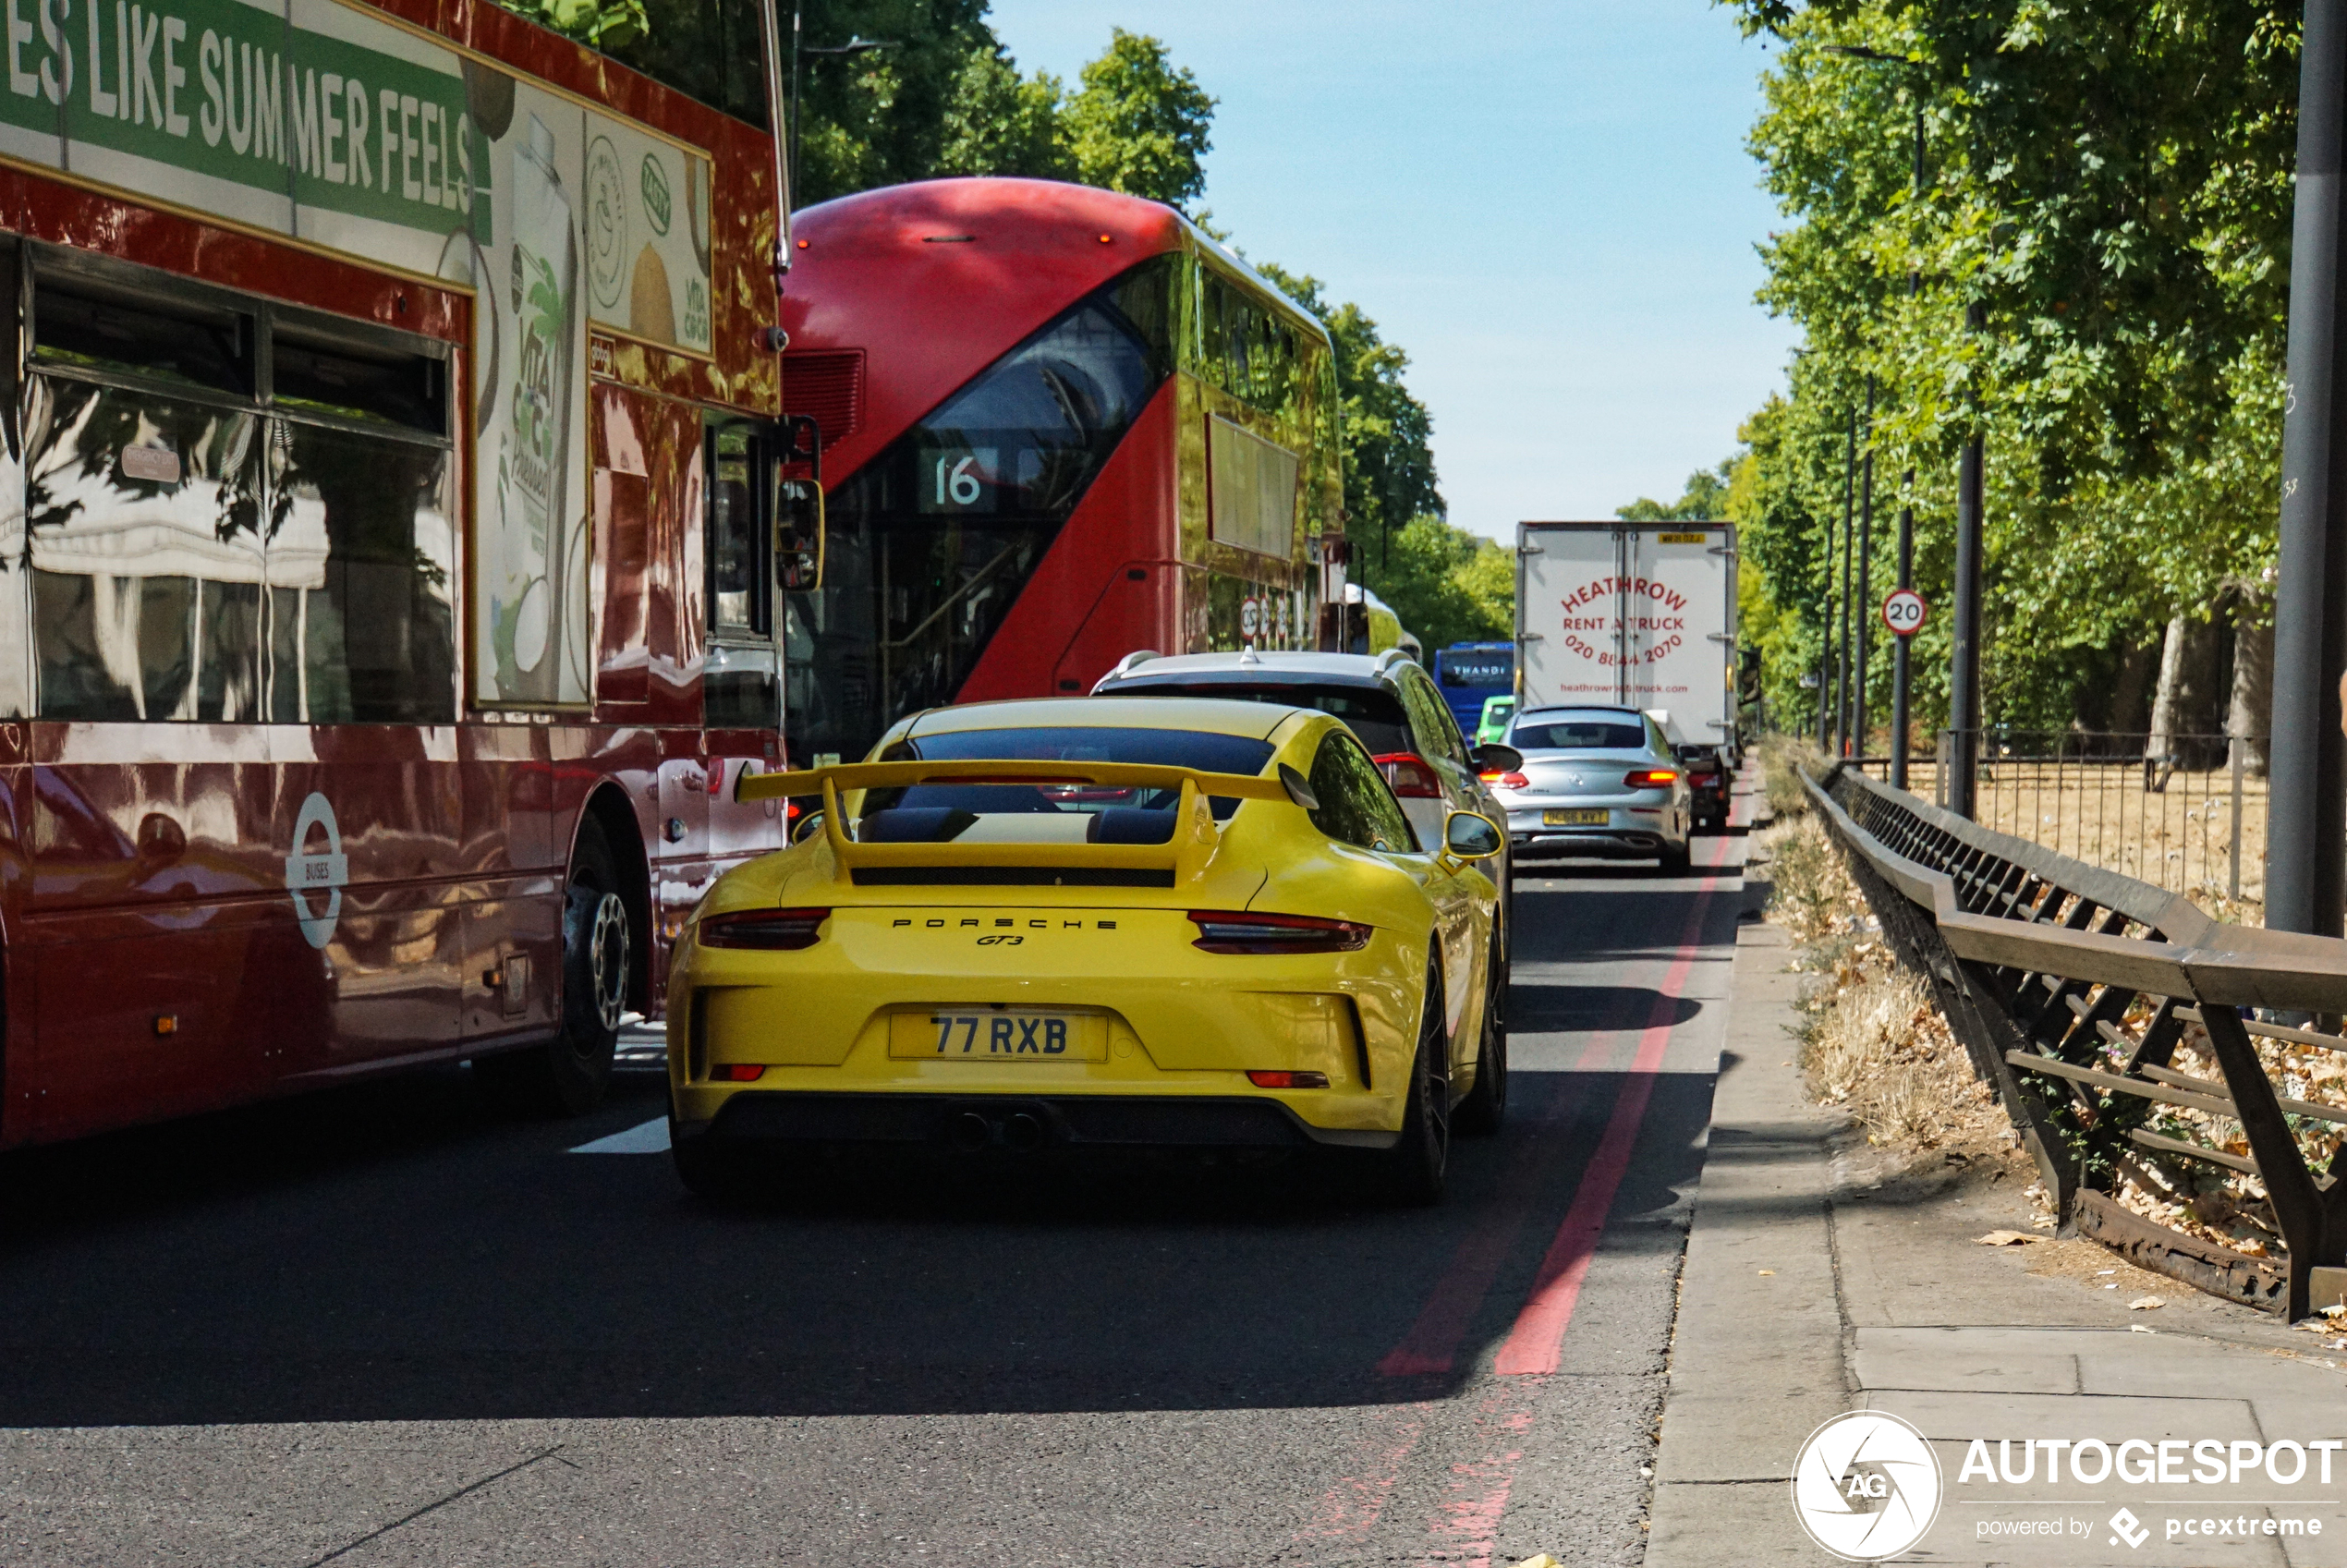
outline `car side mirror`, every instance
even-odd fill
[[[814,591],[822,585],[826,529],[824,493],[819,480],[786,478],[777,482],[773,549],[776,587],[790,592]]]
[[[819,809],[807,813],[792,827],[790,841],[794,845],[823,831],[824,813]]]
[[[1523,754],[1517,748],[1500,743],[1488,743],[1475,748],[1474,756],[1478,772],[1486,774],[1521,772],[1524,762]]]
[[[1319,803],[1307,778],[1291,765],[1282,763],[1279,768],[1278,775],[1284,790],[1294,804],[1307,811],[1319,810]]]
[[[1445,827],[1445,845],[1450,854],[1462,859],[1479,860],[1496,856],[1503,845],[1501,832],[1488,818],[1473,812],[1452,812],[1447,818]]]

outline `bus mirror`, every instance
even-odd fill
[[[786,592],[811,592],[821,586],[824,561],[826,527],[824,495],[819,480],[788,479],[781,480],[777,488],[774,549],[776,585]]]

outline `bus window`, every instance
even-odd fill
[[[769,630],[766,555],[771,478],[765,471],[767,444],[749,424],[732,421],[717,426],[711,437],[711,482],[708,489],[710,631],[715,636],[763,636]]]
[[[163,720],[249,721],[261,718],[261,587],[264,574],[261,529],[260,418],[140,392],[39,376],[29,389],[27,513],[30,541],[38,715],[94,721]]]
[[[772,515],[779,443],[771,428],[740,420],[722,420],[709,426],[707,459],[711,481],[706,486],[709,641],[702,675],[703,723],[710,728],[775,728],[781,688],[771,638],[772,593]]]
[[[154,298],[103,281],[74,275],[61,277],[43,273],[36,287],[33,331],[35,362],[123,372],[246,396],[258,393],[253,349],[255,337],[252,316],[227,307],[176,298]]]
[[[272,710],[281,722],[444,723],[456,718],[455,612],[451,590],[455,543],[448,489],[449,454],[441,447],[281,419],[273,446],[273,534],[270,541]]]

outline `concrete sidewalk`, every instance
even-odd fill
[[[2278,1449],[2272,1474],[2259,1467],[2264,1447],[2347,1438],[2347,1348],[2131,1267],[2090,1242],[2048,1240],[2005,1248],[1976,1244],[1989,1229],[2030,1230],[2029,1168],[2016,1152],[1882,1177],[1841,1115],[1810,1105],[1794,1061],[1796,988],[1782,931],[1748,922],[1740,936],[1709,1144],[1687,1245],[1650,1514],[1648,1568],[1834,1562],[1799,1525],[1789,1484],[1797,1452],[1818,1425],[1848,1409],[1877,1408],[1903,1417],[1929,1439],[1941,1468],[1938,1520],[1907,1555],[1938,1563],[2347,1563],[2347,1450],[2315,1451],[2292,1480],[2293,1450]],[[2175,1442],[2166,1481],[2080,1478],[2024,1440]],[[2195,1482],[2190,1443],[2221,1443],[2222,1482]],[[2018,1477],[1964,1474],[1974,1439]],[[2129,1310],[2146,1295],[2164,1301],[2158,1310]]]

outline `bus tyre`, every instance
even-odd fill
[[[576,1115],[594,1107],[602,1099],[612,1076],[620,1022],[625,1010],[635,936],[614,861],[600,826],[590,818],[581,826],[565,890],[563,914],[560,1014],[556,1034],[541,1045],[476,1063],[495,1097],[515,1110],[536,1114]]]
[[[1508,1096],[1508,1043],[1506,1012],[1509,979],[1502,947],[1502,932],[1494,930],[1475,1085],[1454,1110],[1452,1125],[1459,1134],[1481,1136],[1497,1133],[1503,1124]]]
[[[1440,965],[1430,961],[1426,980],[1426,999],[1414,1057],[1399,1142],[1381,1156],[1384,1196],[1401,1205],[1426,1206],[1440,1202],[1443,1195],[1450,1139],[1451,1108],[1449,1097],[1448,1042]]]

